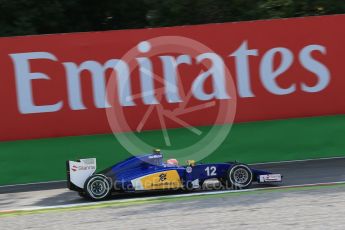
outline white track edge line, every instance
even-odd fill
[[[18,184],[8,185],[4,185],[0,186],[0,188],[14,187],[17,186],[24,186],[37,185],[46,184],[55,183],[59,183],[66,182],[66,180],[56,180],[54,181],[40,182],[26,183]]]
[[[257,163],[247,164],[249,165],[255,165],[272,164],[288,163],[299,162],[315,161],[322,160],[326,160],[341,159],[345,159],[345,156],[337,156],[339,157],[334,157],[318,158],[303,159],[299,160],[290,160],[282,161],[266,162]]]
[[[242,193],[254,191],[269,190],[276,190],[289,188],[308,187],[327,185],[345,184],[345,181],[339,181],[337,182],[333,182],[317,183],[297,185],[291,185],[275,187],[255,188],[251,189],[239,190],[229,190],[205,192],[191,193],[189,194],[167,195],[156,196],[143,198],[131,198],[120,200],[115,200],[95,202],[90,202],[74,204],[59,205],[51,206],[43,206],[45,207],[39,206],[19,209],[7,210],[0,210],[0,214],[3,213],[8,213],[22,211],[35,211],[44,210],[57,209],[70,208],[88,206],[96,206],[100,204],[113,204],[129,202],[142,201],[146,201],[155,200],[161,198],[171,198],[188,197],[197,196],[210,195],[230,193]]]

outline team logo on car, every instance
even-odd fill
[[[79,166],[73,165],[71,168],[71,170],[75,172],[75,171],[82,170],[92,170],[97,168],[94,166]]]
[[[167,177],[166,173],[163,173],[159,175],[159,179],[160,181],[164,181],[168,178]]]
[[[187,173],[191,173],[192,171],[192,167],[188,166],[187,168],[186,166],[186,171]]]
[[[75,165],[73,165],[72,168],[73,171],[77,171],[78,167]]]

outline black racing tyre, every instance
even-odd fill
[[[247,165],[241,164],[237,164],[232,167],[228,169],[225,180],[223,180],[226,184],[226,188],[239,189],[244,189],[248,188],[252,184],[253,178],[253,174],[251,170]]]
[[[111,193],[111,185],[110,180],[105,176],[100,174],[96,174],[91,176],[85,181],[84,187],[85,195],[92,200],[101,200],[105,199],[109,197]]]

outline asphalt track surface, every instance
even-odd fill
[[[268,190],[259,193],[253,192],[228,193],[221,196],[210,196],[206,198],[200,197],[193,199],[178,199],[173,201],[140,203],[135,203],[131,205],[120,205],[91,209],[84,209],[65,211],[60,210],[20,215],[0,216],[0,229],[21,230],[25,229],[36,230],[46,229],[55,230],[67,229],[80,230],[90,229],[133,230],[170,230],[183,229],[200,230],[219,229],[223,230],[236,229],[280,230],[319,229],[343,230],[345,225],[345,188],[343,183],[338,185],[305,187],[301,188]]]
[[[331,159],[327,159],[273,163],[251,165],[252,168],[269,170],[275,173],[281,173],[283,176],[283,182],[275,185],[255,185],[252,187],[267,187],[271,186],[275,187],[280,186],[289,186],[324,183],[341,182],[345,181],[345,158],[335,158]],[[46,207],[60,205],[77,204],[87,202],[78,196],[76,192],[70,191],[65,188],[66,182],[62,181],[60,182],[24,185],[8,186],[4,186],[0,187],[0,210],[6,210],[17,209],[26,206],[26,207],[35,206]],[[113,200],[118,200],[132,198],[148,197],[152,196],[163,195],[179,194],[182,192],[176,191],[171,192],[127,193],[112,197]]]

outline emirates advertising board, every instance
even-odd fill
[[[113,133],[122,143],[126,144],[131,153],[150,147],[132,134],[148,130],[160,130],[167,146],[173,145],[167,131],[172,128],[187,128],[191,135],[201,135],[200,126],[213,126],[204,141],[202,149],[209,143],[215,143],[207,152],[214,150],[229,132],[232,123],[345,113],[344,87],[345,83],[345,32],[342,28],[345,22],[345,15],[248,22],[118,31],[0,38],[0,96],[2,113],[0,139],[2,141],[109,133]]]

